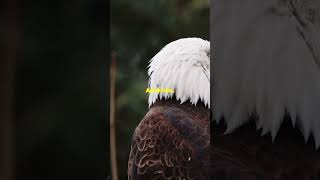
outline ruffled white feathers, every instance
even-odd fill
[[[193,104],[196,105],[198,101],[203,102],[206,106],[210,108],[210,44],[208,41],[198,38],[184,38],[172,42],[167,45],[151,59],[148,67],[149,83],[149,88],[153,89],[158,88],[170,88],[174,90],[174,93],[160,92],[154,92],[149,94],[149,107],[156,102],[157,99],[167,99],[172,98],[175,94],[176,99],[182,103],[188,100]]]

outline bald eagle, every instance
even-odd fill
[[[169,88],[174,90],[174,93],[160,92],[154,92],[149,94],[149,110],[135,130],[132,140],[128,164],[128,180],[145,179],[194,179],[196,180],[209,179],[210,153],[210,57],[210,42],[199,38],[184,38],[172,42],[167,45],[151,59],[148,70],[149,80],[149,88]]]

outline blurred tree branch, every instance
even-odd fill
[[[110,138],[111,158],[112,178],[114,180],[118,180],[117,163],[116,143],[116,136],[115,113],[115,89],[116,69],[116,54],[113,50],[111,54],[111,59],[110,80],[111,84],[110,99]]]

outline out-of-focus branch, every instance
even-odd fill
[[[116,149],[116,135],[115,116],[115,89],[116,69],[116,55],[115,51],[112,51],[111,56],[111,60],[110,79],[110,84],[111,88],[110,93],[110,142],[111,162],[112,176],[112,180],[118,180],[117,162]]]

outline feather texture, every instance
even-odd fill
[[[312,136],[316,147],[320,147],[320,70],[319,66],[320,58],[320,31],[319,6],[311,6],[316,3],[308,4],[307,1],[293,0],[283,0],[279,6],[276,1],[256,1],[248,0],[244,2],[233,0],[224,6],[232,8],[231,13],[226,13],[221,6],[215,9],[216,16],[220,18],[215,25],[215,35],[216,51],[215,55],[218,60],[214,62],[214,77],[213,103],[214,118],[218,123],[223,117],[227,123],[227,133],[233,132],[237,128],[248,122],[251,115],[256,115],[255,121],[258,129],[262,129],[262,135],[269,133],[274,140],[286,114],[290,115],[292,124],[300,129],[306,141]]]
[[[310,141],[306,144],[298,129],[292,127],[292,125],[287,116],[279,129],[279,133],[274,143],[270,143],[270,136],[260,136],[260,132],[255,130],[255,123],[251,122],[238,128],[232,133],[227,135],[223,135],[225,129],[225,125],[217,125],[213,121],[211,131],[211,156],[213,160],[211,162],[211,177],[220,180],[320,180],[320,155],[319,151],[315,151],[313,143]]]
[[[209,179],[210,165],[210,132],[209,123],[210,111],[203,103],[199,103],[196,107],[189,102],[181,103],[175,100],[160,100],[153,105],[137,127],[132,139],[131,148],[128,164],[128,180],[149,179],[158,179],[167,180],[172,179],[205,180]]]
[[[157,99],[167,99],[172,98],[175,94],[176,99],[182,103],[186,102],[188,100],[195,105],[200,101],[204,103],[206,106],[210,107],[210,44],[208,41],[198,38],[184,38],[172,42],[167,45],[151,59],[148,70],[149,80],[149,88],[169,88],[174,89],[174,93],[170,93],[160,92],[150,93],[148,103],[149,101],[149,107],[156,102]]]

